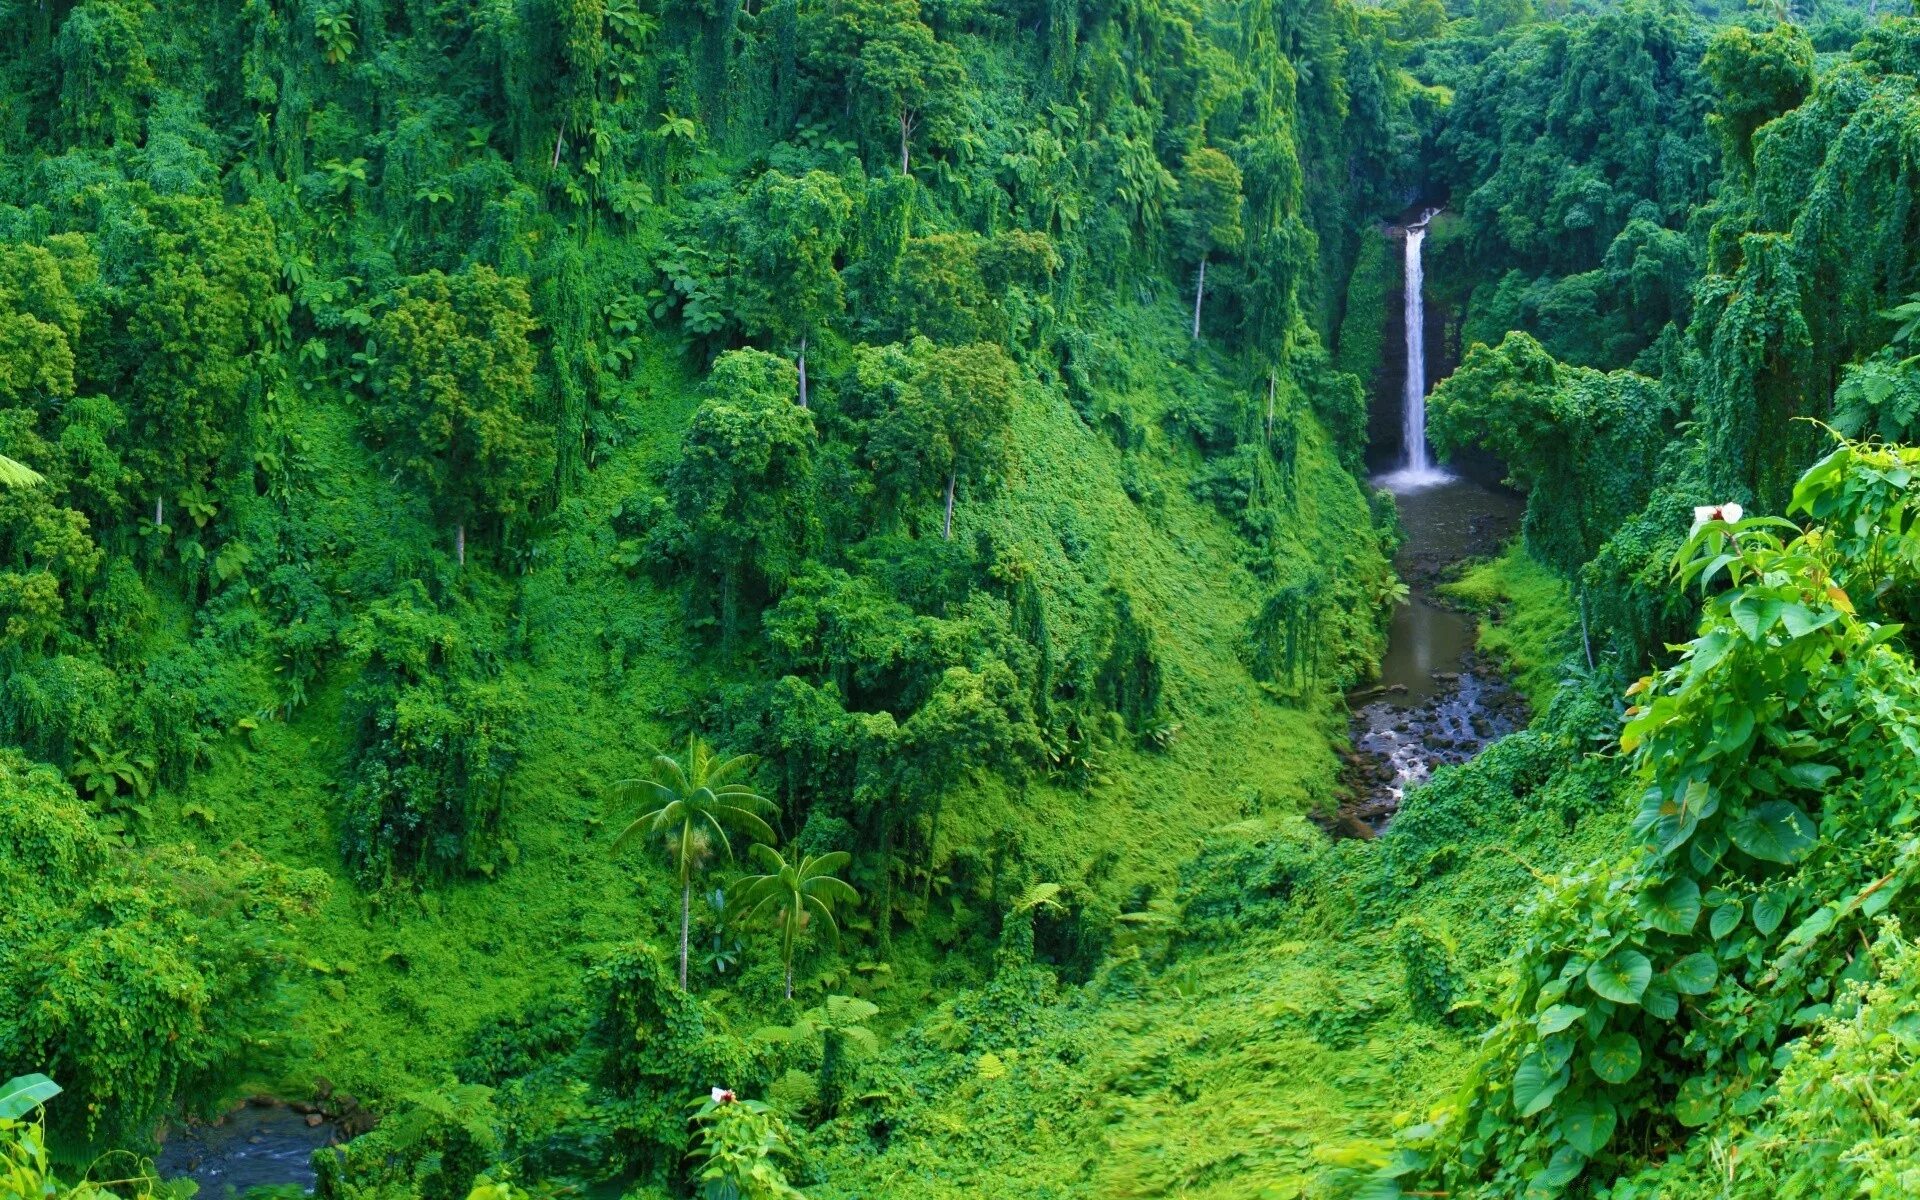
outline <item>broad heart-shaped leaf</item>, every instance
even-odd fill
[[[1681,875],[1642,893],[1638,900],[1640,912],[1648,924],[1656,929],[1675,934],[1688,934],[1698,919],[1701,909],[1701,893],[1698,885],[1692,878]]]
[[[1683,957],[1667,969],[1667,976],[1676,990],[1683,994],[1695,996],[1704,994],[1712,989],[1718,977],[1718,967],[1712,956],[1705,952],[1697,952]]]
[[[1660,1020],[1671,1020],[1679,1013],[1679,995],[1670,980],[1663,976],[1656,975],[1641,998],[1641,1005],[1649,1014]]]
[[[1601,1035],[1589,1057],[1591,1067],[1601,1079],[1612,1084],[1624,1084],[1633,1078],[1641,1066],[1642,1052],[1638,1040],[1631,1034],[1620,1030]]]
[[[1602,998],[1621,1004],[1637,1004],[1652,978],[1653,972],[1650,960],[1638,951],[1622,948],[1593,964],[1587,972],[1586,979],[1589,987]]]
[[[1539,1032],[1542,1036],[1550,1036],[1566,1029],[1586,1013],[1586,1009],[1577,1006],[1566,1004],[1556,1004],[1543,1011],[1536,1019]]]
[[[1789,906],[1790,896],[1783,888],[1761,893],[1755,898],[1753,906],[1753,919],[1756,929],[1764,936],[1772,934],[1782,922]]]
[[[1568,1143],[1557,1148],[1545,1169],[1535,1174],[1528,1182],[1527,1197],[1556,1195],[1578,1177],[1587,1164],[1587,1157]]]
[[[1784,604],[1778,598],[1744,595],[1734,601],[1731,607],[1731,614],[1736,624],[1749,640],[1757,642],[1778,621]]]
[[[1513,1085],[1513,1101],[1517,1114],[1522,1118],[1530,1117],[1547,1108],[1565,1087],[1570,1077],[1570,1070],[1564,1066],[1550,1075],[1536,1055],[1528,1055],[1516,1070]]]
[[[1785,774],[1788,780],[1797,786],[1817,791],[1824,789],[1828,782],[1840,773],[1838,768],[1827,764],[1817,763],[1798,763],[1786,768]]]
[[[61,1093],[60,1087],[44,1075],[35,1073],[14,1078],[0,1085],[0,1119],[17,1119]]]
[[[1696,1077],[1684,1081],[1678,1090],[1673,1107],[1674,1116],[1684,1125],[1691,1127],[1699,1127],[1709,1122],[1719,1112],[1720,1100],[1716,1088],[1708,1077]]]
[[[1598,1154],[1610,1140],[1617,1123],[1617,1113],[1612,1102],[1603,1095],[1571,1097],[1560,1105],[1561,1131],[1567,1142],[1582,1154],[1590,1158]]]
[[[1753,857],[1765,861],[1787,864],[1795,863],[1815,846],[1817,839],[1817,830],[1811,818],[1797,806],[1789,802],[1775,800],[1757,805],[1736,817],[1729,825],[1728,831],[1735,845]]]
[[[1709,928],[1712,937],[1718,940],[1723,939],[1740,925],[1744,911],[1744,901],[1735,900],[1713,910]]]

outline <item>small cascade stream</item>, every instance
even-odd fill
[[[1352,751],[1344,778],[1347,797],[1335,822],[1335,833],[1366,837],[1384,827],[1410,789],[1425,781],[1436,767],[1465,761],[1490,741],[1524,725],[1527,707],[1493,667],[1476,656],[1474,619],[1448,606],[1435,590],[1461,560],[1494,555],[1517,528],[1522,506],[1519,496],[1450,472],[1433,462],[1426,438],[1427,361],[1423,250],[1428,225],[1439,210],[1427,208],[1405,226],[1404,363],[1400,426],[1403,445],[1399,468],[1372,480],[1394,496],[1406,538],[1395,560],[1396,573],[1409,585],[1410,598],[1393,613],[1378,683],[1350,697]]]

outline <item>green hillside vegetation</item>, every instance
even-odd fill
[[[179,1195],[150,1171],[156,1130],[259,1092],[318,1103],[360,1137],[315,1157],[323,1200],[1065,1197],[1841,1197],[1910,1191],[1915,728],[1913,511],[1920,485],[1915,123],[1920,22],[1836,8],[1784,13],[1632,3],[1571,11],[1518,4],[783,0],[759,6],[644,0],[310,0],[190,9],[173,0],[88,0],[7,10],[0,36],[0,1081],[0,1194]],[[1414,790],[1379,838],[1331,841],[1315,823],[1342,802],[1348,690],[1373,676],[1394,602],[1395,503],[1363,478],[1368,396],[1400,305],[1392,220],[1431,201],[1427,289],[1462,357],[1428,402],[1436,445],[1492,452],[1527,499],[1521,538],[1444,586],[1533,705],[1534,723]]]

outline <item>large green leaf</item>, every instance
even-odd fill
[[[1584,1155],[1590,1158],[1599,1153],[1610,1140],[1617,1123],[1617,1114],[1613,1104],[1605,1096],[1594,1095],[1571,1098],[1560,1104],[1561,1130],[1567,1142]]]
[[[1774,800],[1757,805],[1736,817],[1729,825],[1728,831],[1735,845],[1753,857],[1766,861],[1787,864],[1796,862],[1810,851],[1817,842],[1817,830],[1811,818],[1797,806],[1789,802]]]
[[[1566,1004],[1556,1004],[1543,1011],[1537,1018],[1537,1026],[1541,1035],[1550,1036],[1566,1029],[1586,1013],[1586,1009],[1577,1006]]]
[[[1528,1196],[1556,1194],[1577,1178],[1587,1164],[1586,1156],[1570,1145],[1563,1145],[1555,1151],[1546,1168],[1529,1179]]]
[[[1586,977],[1589,987],[1602,998],[1621,1004],[1637,1004],[1652,978],[1653,972],[1650,960],[1638,951],[1621,948],[1589,967]]]
[[[1570,1071],[1563,1065],[1557,1072],[1549,1073],[1537,1055],[1528,1055],[1516,1070],[1513,1085],[1513,1100],[1516,1111],[1521,1118],[1531,1117],[1547,1108],[1565,1087],[1570,1077]]]
[[[1643,892],[1639,899],[1639,908],[1644,918],[1653,928],[1676,934],[1685,934],[1691,931],[1701,912],[1701,895],[1699,886],[1691,877],[1678,876],[1661,885]]]
[[[1695,996],[1704,994],[1712,989],[1718,977],[1718,967],[1712,956],[1704,952],[1697,952],[1684,957],[1668,968],[1667,974],[1673,985],[1680,993]]]
[[[1763,936],[1770,935],[1781,925],[1788,909],[1791,897],[1785,889],[1777,889],[1759,894],[1753,902],[1753,921],[1756,928]]]
[[[1744,903],[1736,899],[1713,910],[1709,928],[1712,937],[1718,940],[1724,938],[1740,925],[1744,911]]]
[[[1657,975],[1650,983],[1641,1000],[1642,1007],[1651,1015],[1660,1020],[1670,1020],[1677,1016],[1679,1009],[1678,993],[1669,979]]]
[[[1614,1031],[1600,1036],[1589,1058],[1590,1064],[1600,1079],[1613,1084],[1624,1084],[1633,1078],[1640,1068],[1642,1060],[1642,1050],[1637,1040],[1632,1034],[1621,1031]]]
[[[0,1085],[0,1119],[16,1119],[36,1108],[60,1093],[62,1089],[45,1075],[35,1073],[14,1078]]]
[[[1696,1077],[1683,1082],[1676,1096],[1673,1108],[1674,1116],[1685,1126],[1698,1127],[1710,1122],[1720,1109],[1720,1099],[1712,1082],[1708,1078]]]

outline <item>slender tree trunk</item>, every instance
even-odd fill
[[[455,543],[457,564],[464,566],[466,539],[464,522],[456,523],[456,530]]]
[[[805,410],[808,406],[808,383],[806,359],[807,339],[804,335],[800,342],[798,360],[799,406]]]
[[[556,133],[556,139],[550,169],[557,171],[564,139],[564,122]]]
[[[164,523],[164,497],[156,497],[154,521],[155,526],[158,527]]]
[[[951,527],[954,508],[957,469],[950,472],[945,491],[945,510],[943,526],[943,540],[951,540]]]
[[[688,973],[690,914],[690,899],[691,885],[689,879],[683,882],[683,902],[680,941],[679,980],[683,992],[687,989]]]
[[[899,117],[901,172],[904,176],[910,174],[909,138],[912,125],[909,112],[904,106]]]
[[[785,996],[786,1000],[791,1001],[793,997],[793,969],[790,957],[786,965],[785,982]]]
[[[891,813],[882,816],[883,825],[881,849],[882,869],[882,879],[878,901],[878,922],[877,926],[879,955],[882,961],[890,960],[891,954],[892,879],[893,823]]]
[[[1200,337],[1202,304],[1204,296],[1205,279],[1207,262],[1206,255],[1202,256],[1199,267],[1192,327],[1192,338],[1197,341]]]
[[[1273,429],[1276,390],[1277,386],[1277,370],[1270,370],[1269,385],[1265,422],[1266,438],[1270,442],[1272,437]]]
[[[944,801],[944,794],[935,799],[927,852],[927,870],[922,899],[923,908],[930,905],[933,872],[937,863],[937,841]]]

